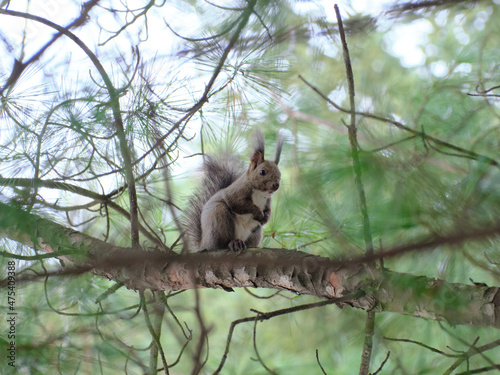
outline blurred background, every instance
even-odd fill
[[[117,245],[130,247],[129,193],[114,109],[121,115],[136,184],[139,221],[151,235],[139,237],[143,248],[165,245],[180,253],[182,245],[180,222],[189,196],[198,183],[203,154],[226,150],[238,153],[245,162],[250,155],[252,130],[259,127],[265,134],[267,156],[272,157],[278,133],[286,139],[281,160],[282,184],[273,201],[273,214],[265,229],[264,247],[295,249],[339,260],[365,255],[367,229],[360,203],[347,124],[351,124],[348,82],[333,1],[225,1],[219,0],[157,1],[92,1],[51,0],[43,2],[3,1],[0,8],[0,201]],[[354,77],[358,157],[373,247],[378,251],[497,226],[500,209],[499,169],[500,115],[499,99],[500,1],[447,1],[401,2],[339,1]],[[16,374],[150,374],[153,340],[147,313],[160,309],[161,346],[170,368],[159,372],[172,374],[213,373],[222,359],[231,321],[253,315],[250,309],[265,312],[317,301],[314,297],[270,290],[208,290],[139,294],[124,287],[103,296],[116,283],[90,274],[57,276],[52,273],[65,268],[58,259],[41,259],[38,250],[1,238],[0,276],[14,256],[18,273],[17,294]],[[280,316],[258,324],[238,324],[222,374],[353,374],[359,371],[367,312],[333,305]],[[460,354],[498,339],[497,330],[452,324],[386,312],[376,315],[371,371],[375,372],[391,352],[380,374],[462,374],[475,369],[496,369],[500,352],[498,348],[470,357]],[[468,241],[442,241],[442,245],[384,259],[384,266],[393,271],[440,279],[451,283],[499,285],[500,242],[495,234]],[[203,369],[195,369],[193,359],[204,331]],[[106,71],[120,107],[113,102],[102,72]],[[7,313],[8,301],[3,288],[0,311]],[[2,353],[2,374],[12,371]],[[1,346],[9,344],[6,335],[0,335]],[[2,318],[2,331],[7,332],[6,318]],[[416,341],[389,341],[386,337]],[[465,358],[455,369],[456,358]]]

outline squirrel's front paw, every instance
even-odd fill
[[[233,251],[240,251],[245,249],[246,247],[245,243],[241,240],[237,239],[230,241],[228,245],[229,249]]]
[[[261,217],[255,219],[259,222],[259,223],[263,225],[267,223],[269,221],[270,217],[270,210],[264,210]]]

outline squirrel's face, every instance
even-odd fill
[[[274,162],[268,161],[264,161],[256,165],[250,165],[248,173],[249,180],[252,182],[253,188],[258,190],[265,191],[270,195],[275,192],[279,188],[281,175],[280,171],[278,167]]]

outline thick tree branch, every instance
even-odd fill
[[[477,285],[454,284],[421,276],[384,271],[380,272],[373,270],[369,272],[358,262],[333,261],[327,258],[287,249],[265,249],[257,251],[250,250],[240,253],[221,251],[190,254],[168,254],[158,251],[147,252],[140,249],[122,248],[96,239],[15,207],[0,203],[0,236],[11,239],[43,251],[53,252],[73,250],[74,254],[64,255],[78,265],[92,268],[95,274],[123,283],[128,288],[138,290],[176,290],[198,288],[217,288],[227,290],[239,287],[259,287],[290,291],[299,294],[307,294],[329,299],[350,295],[363,295],[363,297],[350,299],[344,303],[354,307],[377,312],[390,311],[412,316],[445,321],[452,323],[500,328],[500,288]]]

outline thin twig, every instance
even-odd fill
[[[476,338],[469,348],[466,352],[462,352],[458,354],[452,354],[444,352],[417,341],[406,339],[399,339],[384,337],[384,339],[392,341],[401,342],[406,342],[415,344],[431,351],[440,355],[450,358],[457,358],[455,362],[442,374],[445,375],[449,375],[456,369],[465,361],[469,361],[469,358],[477,354],[482,354],[483,352],[494,348],[500,346],[500,340],[497,340],[479,347],[475,346],[479,338]],[[500,369],[500,366],[494,364],[490,361],[491,365],[492,365],[490,369]],[[478,373],[483,371],[476,370],[466,373]]]
[[[96,298],[95,303],[97,304],[101,302],[115,292],[124,285],[122,282],[117,282],[114,284],[103,293]]]
[[[236,320],[232,322],[229,330],[224,353],[217,369],[215,370],[214,375],[219,374],[221,371],[224,365],[228,355],[235,327],[239,324],[247,322],[252,322],[257,320],[261,321],[270,319],[277,316],[283,315],[305,310],[329,305],[360,298],[365,293],[358,293],[356,294],[350,294],[343,297],[331,299],[319,302],[296,306],[290,308],[282,309],[266,313],[259,312],[257,315]]]
[[[468,370],[464,372],[459,373],[456,375],[469,375],[482,373],[491,371],[492,370],[500,370],[500,364],[495,364],[497,365],[493,365],[476,369],[472,370]]]
[[[0,186],[21,187],[26,187],[30,188],[35,187],[41,187],[66,191],[86,197],[94,200],[94,202],[90,202],[89,205],[93,205],[101,203],[111,208],[123,216],[130,220],[131,216],[127,210],[111,200],[111,199],[125,190],[128,185],[120,187],[107,194],[100,194],[90,190],[72,184],[51,180],[34,179],[24,178],[4,178],[0,176]],[[153,243],[165,251],[170,251],[170,249],[154,234],[148,231],[143,225],[139,223],[138,226],[140,232]],[[46,204],[45,205],[57,210],[57,206]]]
[[[202,38],[191,38],[183,36],[178,33],[164,20],[164,24],[169,28],[172,33],[183,40],[191,42],[205,42],[219,38],[223,36],[232,30],[235,25],[240,21],[241,16],[239,16],[235,21],[231,22],[232,23],[226,26],[225,26],[221,33],[212,35],[208,37]]]
[[[99,46],[103,46],[109,42],[111,40],[115,38],[119,35],[127,28],[131,25],[133,25],[140,17],[144,16],[145,20],[147,16],[147,12],[154,6],[161,7],[165,2],[165,0],[164,0],[163,4],[156,5],[156,0],[152,0],[142,8],[141,7],[142,11],[137,14],[133,14],[133,13],[134,12],[130,11],[133,15],[133,18],[129,21],[128,21],[118,30],[114,32],[113,31],[113,35],[109,37],[106,41],[99,43]],[[146,21],[146,31],[147,29],[147,19]],[[114,11],[110,9],[111,13],[112,12]],[[130,12],[128,10],[127,13],[129,13]]]
[[[385,359],[383,361],[379,367],[372,375],[377,375],[381,371],[388,360],[390,355],[390,351],[388,351],[388,352]]]
[[[489,157],[444,141],[426,134],[425,132],[416,130],[407,126],[402,123],[392,119],[366,112],[356,112],[357,115],[372,119],[374,120],[388,123],[400,129],[411,133],[425,140],[430,141],[439,146],[444,147],[459,152],[461,157],[472,159],[478,161],[485,161],[489,164],[498,168],[500,168],[500,163]],[[299,74],[299,79],[303,81],[309,87],[326,101],[340,111],[346,113],[350,113],[350,111],[341,107],[329,98],[317,88],[300,75]]]
[[[254,350],[256,354],[258,362],[270,373],[276,375],[277,375],[277,373],[269,368],[263,361],[258,351],[257,346],[257,341],[256,337],[257,331],[257,326],[258,320],[255,320],[254,324],[253,333],[253,342]]]
[[[158,306],[158,312],[155,308],[155,319],[154,325],[151,321],[147,307],[147,303],[143,292],[140,292],[141,303],[143,307],[144,314],[146,323],[152,337],[152,347],[150,353],[150,366],[149,370],[151,374],[157,374],[157,359],[159,352],[163,363],[165,375],[169,375],[168,366],[163,348],[160,341],[161,329],[161,324],[165,310],[164,306],[156,301],[155,302]]]
[[[185,115],[172,125],[168,133],[157,139],[154,145],[139,158],[135,162],[139,162],[148,156],[155,149],[162,145],[167,136],[176,129],[180,128],[182,123],[186,124],[203,106],[211,98],[214,93],[212,90],[219,75],[230,53],[234,48],[243,30],[247,24],[255,6],[257,0],[249,0],[247,6],[240,17],[240,21],[230,41],[224,50],[215,69],[214,70],[210,79],[206,85],[203,94],[197,102],[187,110]],[[215,93],[219,91],[215,89]]]
[[[45,45],[28,60],[24,62],[16,60],[11,74],[7,80],[5,84],[0,90],[0,95],[2,95],[4,91],[17,82],[22,73],[25,71],[28,66],[33,64],[39,60],[48,48],[54,44],[64,33],[58,32]],[[64,29],[68,30],[79,27],[85,24],[88,18],[90,12],[94,6],[98,5],[100,0],[91,0],[86,3],[82,4],[81,12],[78,18],[77,18]]]
[[[486,351],[494,348],[500,346],[500,340],[496,340],[494,341],[479,347],[476,347],[475,344],[471,345],[468,351],[457,357],[459,357],[442,375],[450,375],[456,369],[465,361],[468,361],[470,357],[475,356],[473,355],[479,354],[483,355],[482,353]],[[488,362],[494,366],[491,361]]]
[[[125,134],[119,100],[120,92],[114,86],[109,76],[98,58],[84,42],[66,28],[60,26],[42,17],[26,13],[2,9],[0,9],[0,14],[29,19],[43,24],[56,30],[60,33],[66,36],[78,45],[92,62],[103,80],[110,97],[110,106],[112,110],[114,119],[114,123],[119,141],[120,148],[125,166],[125,174],[129,190],[131,237],[132,248],[139,247],[139,234],[138,205],[135,181],[132,167],[131,152]]]
[[[269,299],[274,297],[283,292],[281,291],[277,291],[268,296],[260,296],[257,294],[252,292],[249,288],[245,287],[243,289],[249,294],[253,297],[259,299]]]
[[[204,366],[208,357],[208,335],[209,331],[206,327],[201,310],[201,306],[200,299],[199,290],[195,288],[194,292],[195,296],[195,313],[200,329],[200,335],[193,358],[194,367],[191,373],[193,375],[199,374]],[[207,351],[206,357],[204,361],[201,360],[201,357],[206,343]]]
[[[462,357],[462,354],[450,354],[434,348],[430,346],[420,342],[414,340],[406,339],[391,338],[387,337],[382,337],[386,340],[398,342],[402,342],[411,343],[420,346],[433,352],[444,356],[447,357],[453,358]]]
[[[317,348],[316,350],[316,358],[317,362],[320,367],[320,370],[321,368],[323,374],[326,375],[327,375],[327,374],[322,365],[319,358],[319,353]]]

